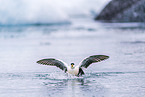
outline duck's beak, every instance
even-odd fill
[[[73,67],[73,65],[70,66]]]

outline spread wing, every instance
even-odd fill
[[[109,56],[103,55],[95,55],[91,56],[83,60],[79,65],[79,67],[83,67],[87,68],[90,64],[97,62],[99,62],[105,60],[109,58]]]
[[[62,62],[62,61],[51,58],[47,59],[43,59],[36,62],[39,64],[47,65],[56,66],[60,68],[60,69],[65,70],[67,69],[67,67],[66,63]]]

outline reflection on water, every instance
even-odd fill
[[[114,89],[118,89],[123,92],[125,93],[128,91],[124,91],[124,88],[135,89],[135,91],[137,86],[139,89],[143,89],[144,86],[143,81],[145,81],[145,79],[141,77],[145,72],[143,71],[141,72],[104,72],[90,73],[86,73],[83,77],[67,76],[64,74],[59,74],[59,72],[51,73],[35,73],[37,72],[31,73],[26,73],[28,72],[20,73],[0,73],[0,81],[1,87],[0,85],[1,94],[8,94],[8,95],[12,93],[16,95],[24,95],[28,97],[34,96],[39,97],[39,95],[43,96],[44,97],[50,97],[48,96],[58,97],[58,95],[61,95],[65,97],[71,97],[73,96],[78,97],[78,96],[82,97],[87,96],[85,97],[92,96],[90,97],[94,96],[101,97],[105,95],[110,95],[110,92],[114,94],[111,95],[118,95]],[[133,86],[131,87],[125,87],[128,85]],[[109,89],[111,89],[112,87],[113,91]],[[122,84],[121,88],[120,85],[120,84]],[[31,91],[32,92],[27,92],[27,91]],[[13,94],[12,97],[14,97]],[[5,92],[7,91],[8,93]],[[136,82],[137,80],[137,84]]]
[[[101,92],[104,91],[104,87],[99,83],[95,81],[98,81],[96,80],[95,79],[91,81],[90,79],[93,77],[94,77],[94,74],[90,74],[90,76],[87,75],[84,77],[80,78],[72,76],[71,77],[63,76],[66,78],[61,79],[57,79],[54,75],[55,79],[52,79],[51,74],[39,74],[31,73],[14,74],[10,73],[6,74],[2,73],[4,74],[0,74],[0,78],[9,80],[10,83],[8,85],[12,84],[14,80],[14,82],[21,81],[24,86],[29,84],[31,85],[31,89],[32,88],[36,87],[33,85],[37,85],[38,86],[38,81],[48,89],[46,90],[48,94],[52,94],[50,95],[56,97],[60,94],[64,96],[65,97],[69,97],[76,96],[74,97],[82,96],[80,97],[87,96],[95,96],[97,92],[97,95],[101,95]],[[13,84],[13,88],[10,89],[11,91],[14,87],[17,92],[20,87],[19,83],[17,84]],[[37,84],[32,84],[32,82],[36,82]],[[61,75],[60,75],[60,76],[64,77]],[[25,88],[26,90],[28,89],[26,88]],[[2,89],[1,89],[2,91],[4,90]],[[92,94],[89,93],[92,92]],[[56,73],[55,75],[57,75]],[[25,91],[24,89],[23,91]],[[80,94],[81,92],[81,96]],[[97,79],[97,76],[96,77]],[[92,75],[92,77],[91,76]]]
[[[71,76],[67,76],[58,74],[50,73],[4,73],[0,73],[0,79],[1,86],[0,91],[1,89],[1,96],[7,90],[8,93],[6,94],[13,93],[16,95],[20,94],[23,95],[30,97],[36,95],[34,96],[39,97],[39,95],[46,97],[52,96],[54,97],[58,97],[58,95],[60,95],[66,97],[73,97],[71,96],[80,97],[78,96],[82,97],[87,96],[85,97],[91,96],[91,97],[95,96],[100,97],[107,95],[110,95],[110,92],[112,91],[113,94],[112,95],[116,95],[116,90],[111,90],[109,89],[111,88],[116,89],[114,88],[118,89],[123,92],[125,93],[128,91],[124,91],[124,88],[135,89],[136,89],[137,86],[139,89],[143,89],[144,88],[143,83],[140,84],[140,82],[141,82],[145,81],[144,77],[142,80],[142,78],[139,80],[141,81],[136,83],[138,80],[137,76],[144,75],[145,72],[144,71],[140,72],[106,72],[92,73],[88,73],[84,76],[80,78],[79,77]],[[126,87],[126,85],[131,85],[131,87]],[[55,78],[52,78],[52,75],[57,75],[53,77]],[[28,93],[27,91],[32,91]],[[120,84],[122,84],[121,88],[120,85]],[[5,82],[2,81],[5,80]],[[43,95],[41,94],[42,92],[43,94]],[[13,94],[12,97],[14,97]],[[123,79],[126,78],[125,80]]]

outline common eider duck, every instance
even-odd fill
[[[109,58],[109,56],[103,55],[92,55],[94,56],[90,56],[82,60],[79,64],[80,65],[74,66],[74,62],[73,64],[72,62],[70,66],[68,65],[64,62],[60,60],[52,58],[44,59],[37,61],[38,64],[48,65],[52,66],[56,66],[62,70],[66,73],[67,73],[77,76],[81,76],[85,74],[83,70],[83,68],[87,68],[90,64],[97,62],[99,62],[105,60]]]

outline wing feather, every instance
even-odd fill
[[[62,61],[51,58],[47,59],[43,59],[36,62],[39,64],[47,65],[56,66],[60,68],[60,69],[65,70],[67,69],[66,63],[62,62]]]
[[[103,55],[95,55],[91,56],[83,60],[79,65],[79,67],[83,67],[86,68],[91,64],[97,62],[99,62],[105,60],[109,58],[109,56]]]

